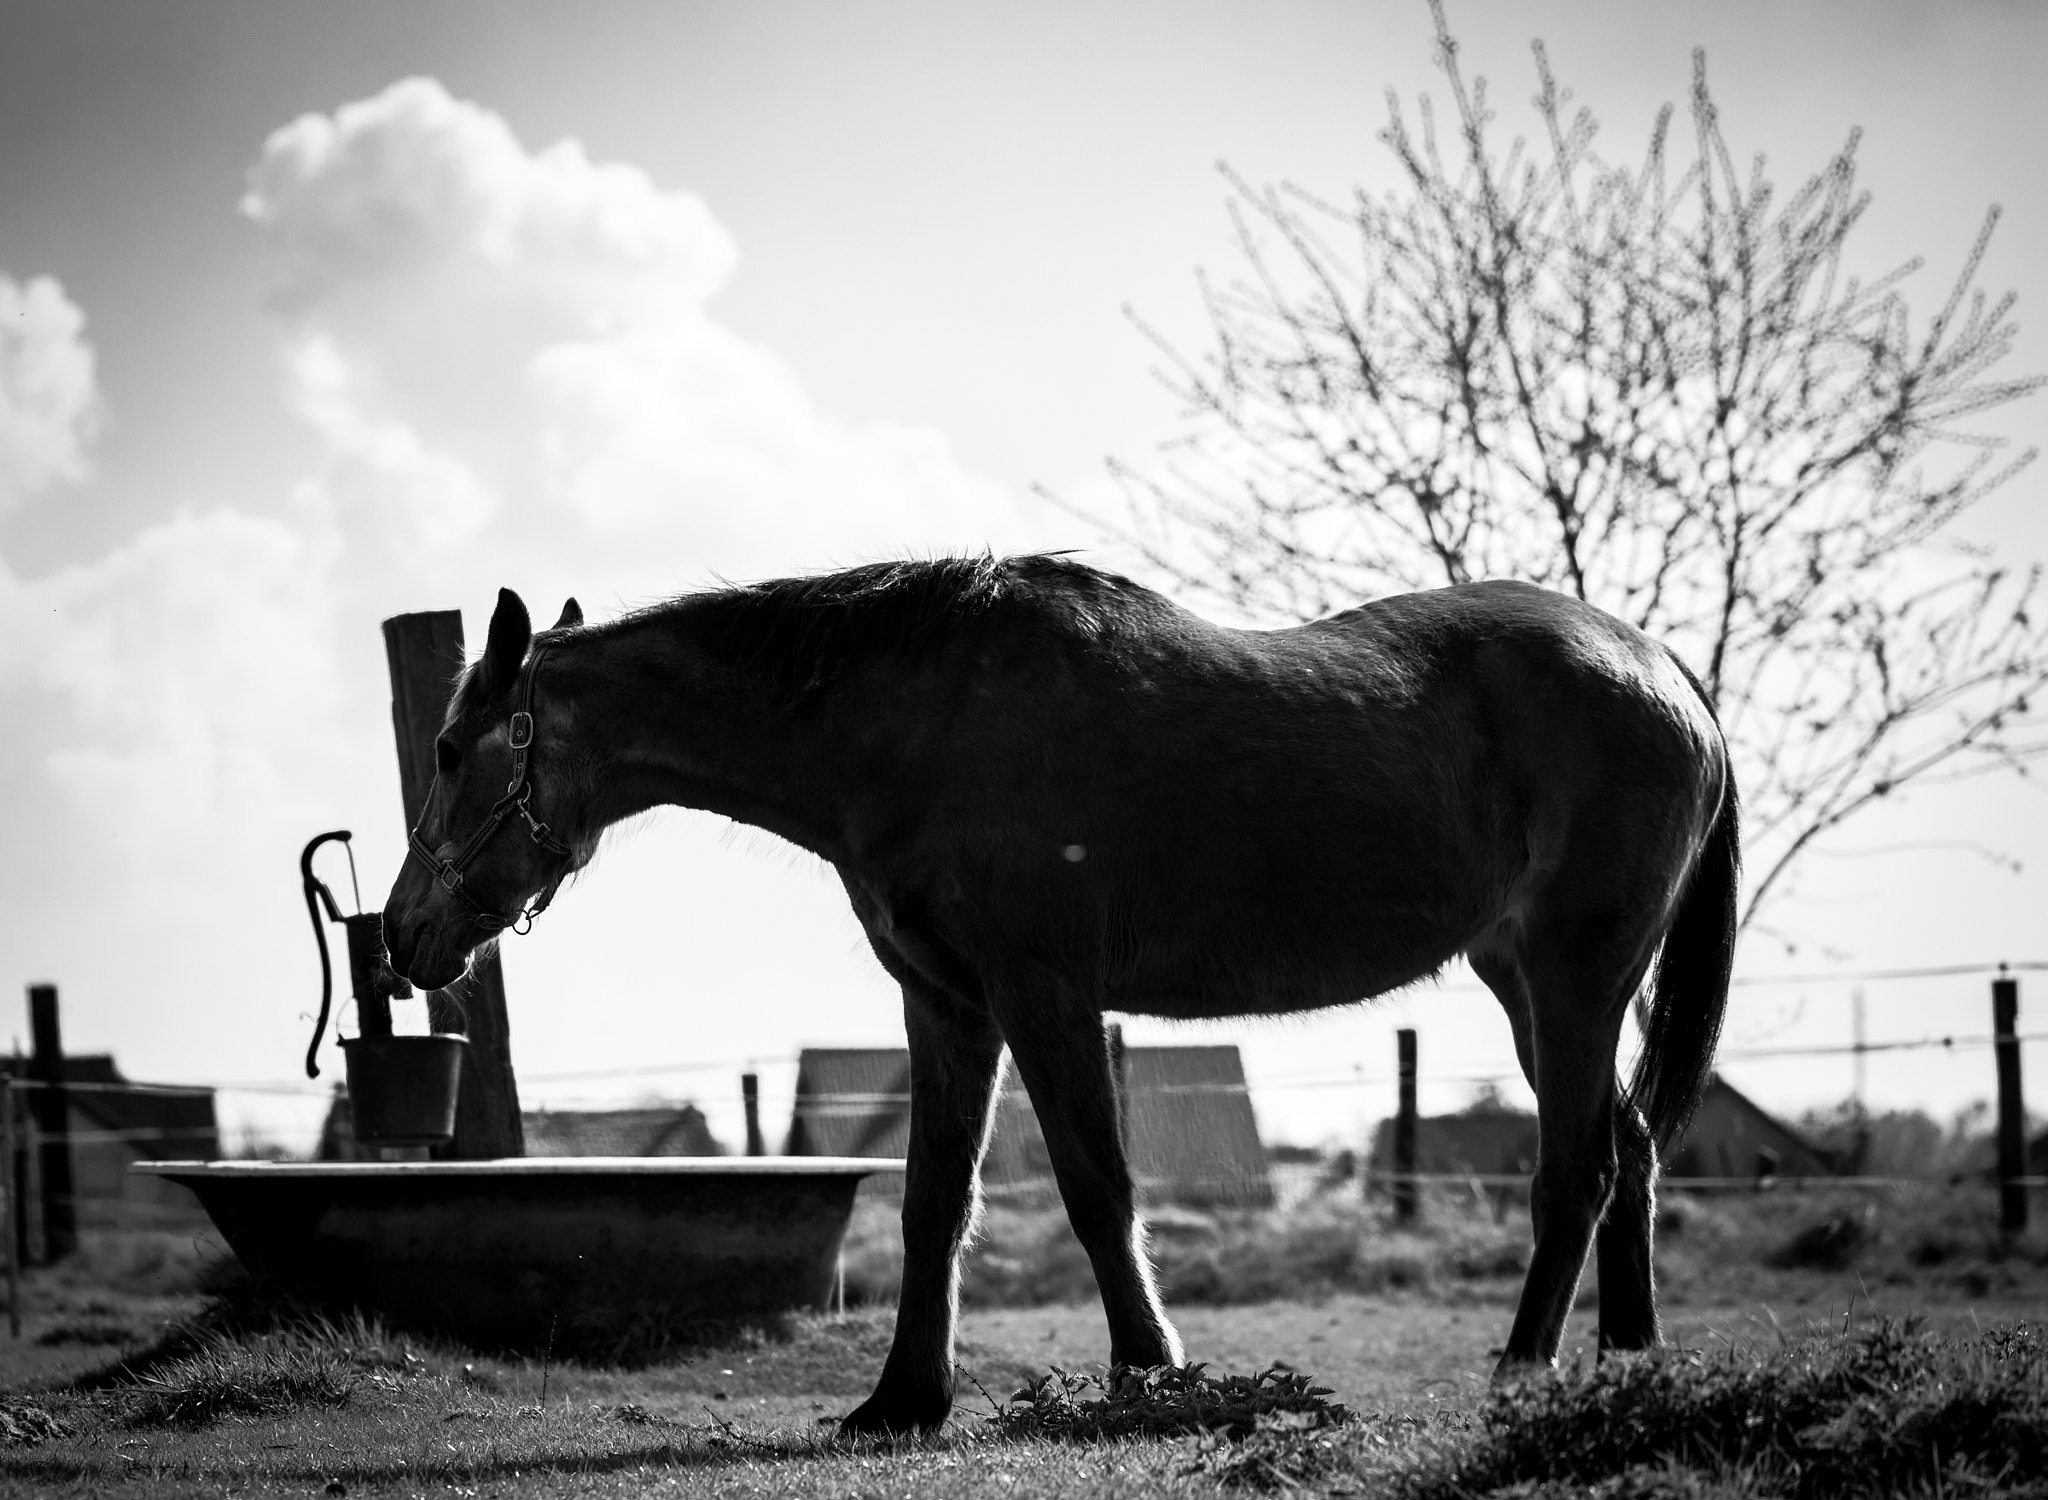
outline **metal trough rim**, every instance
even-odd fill
[[[155,1161],[131,1163],[129,1172],[173,1178],[199,1176],[214,1178],[508,1177],[590,1174],[656,1176],[839,1176],[902,1172],[906,1166],[901,1158],[827,1157],[592,1157],[511,1158],[463,1161],[340,1162]]]

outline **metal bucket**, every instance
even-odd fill
[[[454,1135],[459,1078],[466,1037],[450,1034],[342,1038],[354,1134],[361,1144],[376,1146],[432,1146],[447,1143]]]

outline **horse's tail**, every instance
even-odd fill
[[[1661,948],[1643,1045],[1629,1092],[1631,1100],[1643,1113],[1660,1157],[1674,1145],[1691,1118],[1708,1081],[1726,1007],[1738,927],[1737,889],[1741,863],[1738,795],[1724,747],[1724,787],[1720,808]]]

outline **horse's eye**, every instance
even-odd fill
[[[440,774],[447,775],[452,774],[460,764],[462,757],[461,749],[448,738],[439,738],[436,743],[437,768]]]

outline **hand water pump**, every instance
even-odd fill
[[[360,1035],[337,1038],[343,1048],[355,1138],[366,1146],[431,1146],[447,1143],[454,1135],[460,1067],[466,1039],[454,1034],[395,1035],[389,1001],[413,996],[411,985],[391,970],[383,938],[381,912],[361,912],[349,830],[320,833],[305,846],[300,861],[303,891],[322,960],[322,996],[318,1022],[305,1062],[309,1079],[319,1077],[316,1055],[328,1024],[334,974],[321,915],[345,928],[351,983]],[[312,860],[319,847],[337,840],[348,852],[357,913],[344,916],[330,889],[312,871]]]

